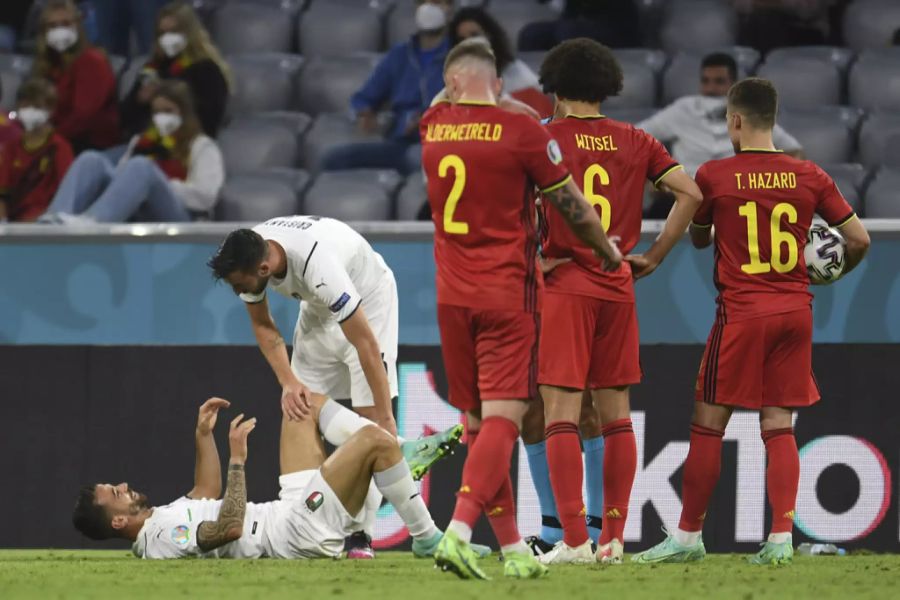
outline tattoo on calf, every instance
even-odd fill
[[[231,532],[235,529],[241,530],[243,524],[247,499],[244,465],[229,465],[225,496],[216,521],[205,521],[199,525],[197,536],[198,547],[205,552],[212,550],[232,541]]]

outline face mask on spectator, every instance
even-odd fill
[[[49,121],[49,111],[34,107],[23,107],[17,111],[17,118],[27,132],[33,131],[39,128]]]
[[[158,132],[163,136],[169,136],[176,132],[182,125],[182,119],[179,114],[160,112],[153,115],[153,122]]]
[[[78,40],[78,31],[73,27],[60,26],[49,29],[46,33],[46,41],[48,46],[61,53],[72,47]]]
[[[158,40],[160,46],[163,51],[169,58],[173,58],[182,52],[187,47],[187,39],[183,34],[175,32],[169,32],[160,36]]]
[[[419,32],[428,32],[437,31],[444,27],[446,23],[446,14],[444,10],[435,4],[427,2],[418,6],[415,16],[415,21]]]

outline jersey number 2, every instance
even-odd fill
[[[604,196],[594,192],[595,178],[599,176],[600,185],[607,186],[610,184],[610,178],[608,172],[601,166],[597,164],[593,164],[585,171],[583,188],[585,199],[593,206],[600,206],[599,214],[604,232],[608,232],[611,224],[611,208],[610,201]]]
[[[454,220],[454,214],[465,187],[466,179],[466,171],[465,164],[459,156],[450,154],[443,157],[439,164],[438,175],[442,178],[447,177],[450,169],[454,171],[454,181],[449,195],[445,204],[443,222],[445,232],[452,234],[466,234],[470,231],[468,223]]]
[[[796,239],[789,232],[781,231],[781,218],[786,215],[788,223],[797,223],[798,214],[795,207],[788,203],[777,203],[771,212],[770,221],[771,253],[771,262],[761,262],[758,235],[758,215],[756,202],[750,201],[739,207],[738,213],[747,220],[749,263],[741,264],[741,270],[745,273],[752,275],[768,273],[773,269],[778,273],[786,273],[792,271],[798,264],[798,248]],[[782,249],[785,245],[787,250],[787,257],[783,256]]]

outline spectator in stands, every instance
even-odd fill
[[[6,0],[0,3],[0,52],[11,52],[15,49],[18,36],[21,32],[24,26],[31,7],[29,2],[18,2]]]
[[[739,18],[738,42],[743,45],[750,46],[765,54],[776,47],[825,44],[830,38],[830,10],[836,0],[734,0],[734,6]]]
[[[549,116],[553,111],[553,104],[542,91],[536,74],[522,61],[515,57],[508,36],[496,19],[485,10],[479,7],[465,7],[456,12],[449,26],[451,47],[468,38],[479,36],[488,40],[495,54],[498,73],[503,81],[504,93],[531,106],[542,116]]]
[[[150,102],[162,80],[177,79],[186,82],[191,90],[199,119],[206,135],[216,137],[224,118],[229,92],[230,70],[192,7],[184,2],[171,2],[160,10],[156,26],[157,36],[153,49],[153,53],[121,106],[123,127],[128,137],[144,131],[149,124],[151,115]]]
[[[54,130],[50,117],[54,110],[57,97],[55,87],[48,81],[40,79],[31,79],[22,84],[17,93],[17,118],[23,130],[16,140],[7,144],[0,154],[0,221],[33,221],[46,210],[73,159],[71,145]]]
[[[104,52],[90,45],[86,39],[80,13],[72,0],[49,0],[42,11],[32,76],[51,80],[57,87],[57,106],[52,118],[58,133],[69,141],[76,153],[86,149],[100,149],[112,146],[119,141],[119,122],[117,102],[116,77]]]
[[[390,168],[406,174],[419,170],[421,166],[421,150],[419,142],[418,125],[421,116],[444,85],[443,78],[443,62],[449,47],[447,25],[453,6],[452,0],[417,0],[415,17],[417,32],[407,41],[395,45],[378,64],[363,86],[350,100],[362,132],[371,133],[377,129],[377,110],[387,102],[393,115],[393,122],[384,140],[352,143],[334,148],[323,157],[323,169],[328,170],[363,168]]]
[[[182,81],[166,81],[159,86],[151,102],[153,125],[132,140],[125,155],[116,167],[103,153],[87,152],[79,156],[64,179],[57,194],[42,221],[70,223],[97,222],[121,222],[133,219],[147,221],[179,222],[210,216],[224,180],[224,168],[222,156],[214,141],[204,134],[194,108],[189,86]]]
[[[111,53],[122,56],[129,56],[131,47],[131,34],[133,31],[137,52],[146,55],[150,50],[154,41],[154,26],[157,12],[165,0],[91,0],[96,15],[99,39],[98,43]]]
[[[518,51],[545,51],[568,39],[586,37],[596,40],[610,47],[632,47],[641,46],[640,14],[634,0],[566,0],[562,14],[558,20],[529,23],[520,31],[518,41]],[[546,3],[550,0],[538,0],[542,3]]]
[[[735,59],[727,53],[713,53],[705,57],[701,64],[699,95],[690,95],[678,99],[668,106],[636,126],[671,147],[673,158],[683,165],[688,174],[694,176],[698,168],[706,161],[732,156],[734,150],[728,134],[726,118],[726,96],[729,89],[737,80],[738,71]],[[798,141],[776,124],[773,134],[776,147],[794,156],[802,156],[802,149]],[[674,198],[667,194],[655,194],[654,203],[645,216],[652,218],[665,218]]]

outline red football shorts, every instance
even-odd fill
[[[811,406],[821,398],[812,371],[812,310],[810,308],[782,314],[765,316],[735,323],[715,323],[710,334],[697,378],[695,399],[699,401],[756,410],[769,406],[790,408]]]
[[[617,387],[640,383],[642,374],[639,357],[639,331],[635,304],[614,302],[578,295],[545,292],[543,299],[538,380],[539,384],[580,389],[593,389]]]
[[[439,304],[437,314],[441,337],[442,353],[449,386],[449,402],[461,411],[476,410],[484,400],[526,400],[536,396],[537,337],[539,330],[540,314],[520,311],[488,310]]]

